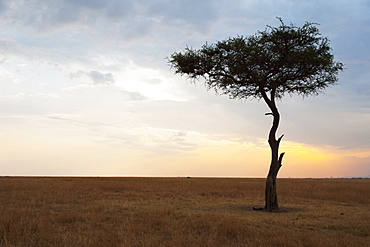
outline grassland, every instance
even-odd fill
[[[38,178],[0,177],[0,246],[148,246],[322,246],[370,246],[370,179],[278,179],[278,188],[281,210],[276,213],[252,210],[252,206],[263,207],[264,179],[178,178],[58,178],[51,177]]]

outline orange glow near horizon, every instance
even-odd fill
[[[280,148],[287,153],[284,165],[286,169],[282,169],[279,175],[286,176],[310,177],[351,176],[367,176],[368,169],[366,169],[370,155],[370,151],[361,149],[351,150],[343,150],[336,147],[327,146],[321,147],[316,147],[298,143],[290,142],[284,142],[286,143]]]
[[[244,143],[228,141],[208,141],[196,139],[195,143],[200,143],[196,148],[186,150],[176,149],[172,152],[157,152],[155,146],[151,149],[131,148],[119,146],[109,146],[105,144],[90,142],[83,142],[76,137],[72,139],[67,138],[56,141],[49,137],[35,136],[20,132],[12,132],[12,138],[2,150],[0,157],[4,164],[1,168],[1,175],[59,175],[63,176],[74,175],[85,175],[102,176],[106,175],[119,176],[208,176],[231,177],[265,177],[268,171],[270,162],[270,150],[265,140],[258,143]],[[324,147],[316,147],[305,144],[286,141],[282,141],[280,152],[286,152],[283,162],[283,166],[279,173],[279,177],[321,177],[364,176],[369,175],[370,151],[364,149],[346,150],[328,146]]]

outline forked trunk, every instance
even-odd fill
[[[276,190],[276,180],[279,170],[282,165],[282,161],[284,153],[279,154],[279,146],[280,142],[284,135],[283,135],[276,140],[276,133],[279,125],[280,119],[280,115],[274,101],[274,92],[271,93],[271,99],[268,99],[265,93],[262,94],[265,100],[272,112],[265,115],[273,115],[273,122],[269,134],[268,142],[270,146],[271,150],[271,162],[269,172],[266,179],[265,198],[265,210],[274,211],[278,210],[279,208]]]

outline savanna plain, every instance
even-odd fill
[[[254,211],[252,207],[262,207],[264,203],[264,179],[238,178],[153,178],[115,177],[0,177],[0,246],[164,246],[329,246],[370,246],[370,179],[278,179],[278,191],[280,210],[276,212]]]

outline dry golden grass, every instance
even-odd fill
[[[251,210],[253,206],[263,206],[264,179],[156,178],[32,178],[0,177],[0,246],[154,246],[315,246],[370,246],[370,179],[278,179],[278,188],[281,210],[276,213]]]

